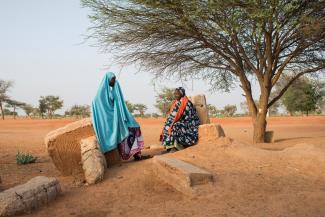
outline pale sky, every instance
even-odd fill
[[[90,104],[97,90],[100,81],[105,71],[112,71],[116,73],[126,99],[133,103],[142,103],[148,106],[148,112],[156,112],[154,106],[155,102],[156,90],[164,86],[173,88],[183,85],[178,82],[167,81],[163,84],[159,83],[154,86],[152,82],[152,76],[144,71],[136,73],[136,66],[124,67],[114,64],[109,54],[101,54],[96,47],[91,46],[91,42],[84,40],[90,23],[87,17],[89,10],[81,8],[79,0],[0,0],[0,79],[15,81],[14,85],[9,94],[13,99],[28,103],[34,106],[38,106],[38,100],[40,96],[51,95],[59,95],[64,101],[64,108],[59,112],[61,113],[75,104]],[[227,104],[236,104],[240,111],[240,102],[244,100],[241,89],[235,89],[228,93],[223,92],[209,93],[207,85],[201,81],[195,81],[184,84],[188,95],[206,93],[208,103],[215,105],[220,109]]]

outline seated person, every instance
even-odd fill
[[[181,87],[175,89],[174,96],[175,96],[175,100],[172,105],[169,113],[165,122],[164,127],[161,134],[160,139],[168,152],[173,152],[184,149],[186,147],[196,144],[198,140],[198,128],[200,123],[198,115],[196,110],[192,103],[185,94],[185,89]]]

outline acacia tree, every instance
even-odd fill
[[[230,115],[230,117],[234,116],[235,112],[236,114],[237,109],[236,105],[226,105],[222,111],[223,115],[229,117]]]
[[[12,108],[13,110],[12,115],[13,113],[13,117],[15,120],[16,114],[17,114],[16,109],[25,105],[25,103],[10,99],[8,99],[4,102],[6,102],[6,106],[9,108]]]
[[[156,102],[155,107],[159,110],[163,117],[166,117],[166,115],[169,111],[172,104],[175,99],[174,97],[174,93],[175,89],[169,88],[164,87],[158,94],[156,97]]]
[[[90,106],[88,105],[73,105],[70,110],[66,111],[65,114],[68,114],[70,116],[75,116],[84,118],[85,117],[89,117],[91,112],[90,110]]]
[[[130,113],[133,113],[135,109],[134,106],[130,101],[126,100],[125,102],[128,109]]]
[[[24,111],[27,116],[30,117],[31,113],[32,114],[34,109],[35,109],[32,105],[28,104],[23,104],[25,105],[21,105],[23,106],[21,107]]]
[[[54,96],[50,95],[48,96],[41,96],[39,102],[39,109],[42,117],[45,112],[47,112],[48,117],[51,119],[52,119],[54,112],[59,109],[63,107],[63,100],[61,100],[59,96]]]
[[[282,99],[282,102],[286,109],[290,114],[292,114],[297,111],[304,112],[305,112],[307,116],[311,112],[315,111],[317,108],[318,103],[319,103],[322,98],[320,86],[319,86],[314,82],[311,81],[307,79],[299,79],[294,82],[294,83],[287,91]]]
[[[134,104],[133,107],[134,110],[139,112],[140,117],[144,117],[144,114],[147,109],[147,106],[143,104]]]
[[[8,97],[7,93],[12,86],[14,84],[10,81],[0,80],[0,108],[3,121],[4,119],[4,114],[5,116],[3,106],[5,102],[5,101],[9,99],[9,95]]]
[[[217,108],[217,107],[211,104],[208,104],[207,107],[208,113],[210,117],[216,117],[218,116],[220,112]]]
[[[254,128],[253,142],[263,142],[266,129],[266,116],[268,108],[274,104],[286,91],[295,80],[305,74],[319,72],[324,74],[325,62],[324,52],[325,31],[324,0],[279,0],[275,1],[263,0],[227,0],[202,1],[196,0],[127,0],[123,1],[109,0],[81,0],[83,6],[90,8],[93,34],[90,36],[97,38],[101,47],[107,51],[115,52],[117,59],[130,63],[137,63],[151,71],[157,76],[172,76],[179,77],[188,76],[207,79],[213,87],[222,89],[230,87],[235,81],[239,81],[248,105]],[[270,93],[282,75],[289,71],[295,74],[274,98],[270,99]],[[252,83],[256,79],[260,91],[258,107],[254,102],[252,91]]]

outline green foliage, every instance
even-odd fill
[[[315,111],[317,108],[317,106],[322,99],[322,95],[318,85],[315,83],[305,78],[303,79],[299,79],[296,81],[294,83],[288,90],[283,97],[282,102],[289,113],[292,114],[296,112],[303,112],[307,115],[311,112]]]
[[[16,163],[20,165],[25,164],[35,163],[35,162],[37,159],[37,157],[35,157],[31,154],[28,153],[24,154],[26,153],[22,153],[18,151],[18,153],[16,155]]]
[[[29,117],[31,115],[35,108],[32,106],[28,104],[24,104],[21,108],[24,110],[25,114]]]
[[[231,117],[234,116],[235,112],[236,114],[237,109],[236,105],[226,105],[222,111],[222,115],[227,117]]]
[[[65,112],[65,115],[72,116],[80,117],[82,118],[91,116],[90,115],[90,106],[88,105],[73,105],[70,110]]]
[[[14,112],[7,108],[4,108],[3,111],[4,115],[9,116],[7,115],[11,116],[15,116],[13,115],[17,116],[17,112]]]
[[[55,111],[63,107],[63,100],[61,100],[59,96],[56,96],[51,95],[47,96],[41,96],[39,100],[39,110],[41,114],[42,118],[45,112],[46,113],[47,111],[47,116],[50,118],[52,118],[54,114]]]
[[[81,0],[82,6],[89,8],[92,25],[89,37],[97,39],[99,47],[104,51],[114,52],[117,61],[131,64],[136,63],[152,73],[157,77],[182,80],[187,79],[204,79],[209,83],[212,90],[228,90],[239,82],[249,107],[249,114],[258,122],[254,124],[254,133],[254,142],[264,142],[266,115],[267,110],[282,96],[294,80],[305,74],[318,73],[324,73],[325,67],[325,57],[324,53],[325,39],[324,4],[322,0],[295,0],[265,1],[249,0],[245,1],[231,0],[215,0],[211,1],[185,0],[172,1],[168,0],[126,0],[122,1],[110,0]],[[269,101],[269,93],[282,76],[290,70],[294,75],[278,94]],[[157,107],[165,116],[169,104],[157,100]],[[259,107],[254,101],[253,85],[259,85]]]
[[[211,104],[208,104],[207,106],[209,117],[216,117],[221,115],[221,111],[217,109],[217,107]]]
[[[135,109],[134,110],[134,105],[130,102],[127,100],[125,102],[130,113],[133,113]]]
[[[16,111],[17,107],[22,107],[26,104],[25,103],[10,99],[6,99],[8,100],[5,100],[7,109],[8,108],[12,108],[13,110],[13,112],[12,112],[15,119],[16,115]]]
[[[147,109],[147,106],[143,104],[134,104],[133,107],[134,111],[137,111],[139,115],[139,117],[144,117],[144,114]]]
[[[5,115],[4,111],[3,106],[7,99],[8,101],[9,97],[7,94],[7,93],[13,85],[13,82],[9,81],[1,80],[0,78],[0,110],[2,117],[3,120]]]
[[[159,114],[155,113],[153,113],[152,112],[151,117],[156,118],[160,117]]]
[[[159,110],[163,117],[166,117],[166,115],[169,111],[172,104],[175,99],[174,96],[174,89],[164,87],[161,91],[160,91],[156,97],[156,102],[155,107]]]

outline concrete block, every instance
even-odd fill
[[[41,176],[39,176],[32,179],[26,183],[9,189],[4,191],[0,193],[0,217],[7,216],[11,216],[15,215],[29,212],[43,205],[49,204],[52,201],[61,193],[61,188],[59,183],[56,178],[52,178]]]
[[[266,131],[265,134],[265,143],[274,143],[274,131]]]
[[[85,179],[88,184],[94,184],[102,180],[103,180],[105,171],[107,167],[106,159],[100,150],[99,145],[95,136],[94,136],[81,140],[81,160]]]
[[[193,104],[196,109],[200,120],[200,124],[209,124],[210,122],[210,118],[209,120],[207,105],[205,95],[201,94],[203,95],[200,95],[190,96],[189,99]]]
[[[213,175],[206,170],[202,169],[178,159],[174,158],[168,158],[160,156],[155,156],[153,160],[155,167],[154,171],[156,176],[161,180],[172,186],[177,190],[186,194],[189,193],[194,193],[193,188],[196,186],[205,184],[213,182]]]
[[[63,127],[50,132],[46,136],[44,141],[48,151],[49,155],[57,169],[64,175],[73,175],[82,174],[83,172],[80,162],[81,162],[81,156],[80,143],[81,139],[84,139],[95,135],[92,125],[91,119],[87,118],[82,120],[71,123]]]

